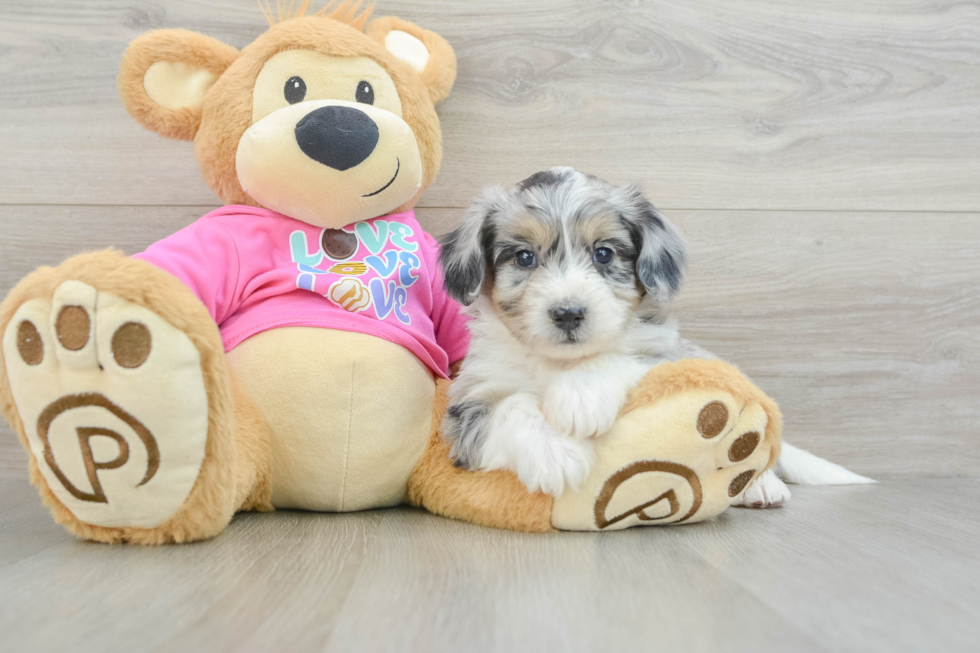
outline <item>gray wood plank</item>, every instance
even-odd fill
[[[470,650],[474,642],[489,651],[592,651],[635,650],[642,641],[641,632],[653,638],[659,651],[742,651],[749,649],[815,651],[821,648],[759,600],[725,577],[687,547],[685,539],[658,532],[620,538],[575,533],[535,537],[479,529],[399,511],[383,521],[377,539],[341,611],[326,651],[344,651],[373,625],[388,642],[382,650]],[[691,606],[713,606],[710,627],[706,627],[705,613]],[[386,586],[392,589],[381,594],[377,588]]]
[[[255,521],[253,516],[243,516],[248,525],[244,530],[233,524],[225,536],[208,543],[166,547],[116,547],[74,540],[48,548],[0,569],[4,608],[0,617],[6,631],[0,634],[0,648],[38,651],[69,649],[74,651],[137,650],[174,650],[165,645],[177,632],[194,631],[207,638],[209,633],[220,638],[210,650],[225,650],[220,641],[232,641],[236,626],[249,622],[255,628],[274,628],[281,636],[306,627],[309,616],[325,619],[342,603],[362,561],[364,549],[382,514],[341,515],[296,513],[279,513],[270,520]],[[31,623],[23,621],[29,611],[40,610]],[[58,627],[51,627],[50,614],[58,615]],[[4,531],[20,540],[19,531]],[[51,519],[39,513],[37,519]]]
[[[980,403],[980,258],[980,219],[972,215],[672,212],[691,244],[690,277],[675,307],[683,334],[738,365],[779,403],[786,419],[785,439],[873,477],[886,474],[975,475],[980,459]]]
[[[76,542],[75,538],[53,520],[44,506],[36,490],[28,483],[25,462],[19,476],[8,478],[0,473],[0,489],[4,498],[3,507],[0,511],[0,537],[0,568],[13,564],[50,548]],[[17,453],[22,454],[18,447]]]
[[[406,509],[333,516],[295,512],[238,516],[223,536],[197,545],[150,548],[110,547],[79,542],[54,523],[26,479],[26,456],[5,423],[0,430],[0,650],[96,650],[545,650],[972,651],[980,634],[980,510],[980,406],[980,261],[980,15],[972,2],[763,0],[645,2],[380,0],[378,14],[397,14],[443,34],[457,48],[461,71],[454,93],[440,109],[445,137],[444,169],[423,200],[419,219],[432,234],[452,229],[471,197],[487,182],[508,184],[549,165],[573,165],[619,182],[644,181],[650,197],[688,234],[692,263],[687,287],[675,306],[684,334],[735,363],[781,403],[789,441],[885,481],[875,487],[795,488],[792,503],[773,511],[730,511],[707,524],[602,535],[569,534],[534,536],[482,529]],[[218,203],[200,178],[190,144],[165,141],[140,129],[124,112],[114,89],[118,60],[127,42],[148,29],[186,26],[242,47],[264,29],[254,0],[39,0],[0,7],[0,296],[35,266],[110,245],[132,253],[188,224]]]
[[[31,515],[0,533],[0,647],[25,651],[168,650],[551,651],[635,650],[708,651],[971,651],[980,632],[980,554],[977,549],[980,479],[902,479],[871,487],[799,488],[785,508],[767,511],[732,510],[705,524],[601,534],[530,535],[485,529],[405,509],[336,515],[291,512],[240,515],[220,537],[195,545],[141,548],[87,544],[50,533],[35,553],[8,560],[9,542],[19,543],[30,523],[50,521],[39,505],[0,504],[0,524],[16,509]],[[0,480],[5,497],[16,482]]]
[[[422,201],[428,207],[462,207],[484,182],[508,183],[555,163],[572,165],[618,181],[644,180],[666,208],[980,210],[980,17],[972,4],[951,0],[882,2],[841,0],[601,2],[504,0],[480,5],[447,1],[383,0],[377,12],[401,15],[443,34],[457,49],[460,64],[457,88],[440,110],[445,125],[444,171]],[[209,204],[215,200],[199,176],[190,143],[168,142],[141,130],[123,111],[114,86],[117,65],[125,44],[149,28],[180,27],[203,31],[241,47],[262,31],[263,19],[253,0],[173,0],[162,2],[41,0],[30,3],[3,3],[0,18],[0,202],[84,204]]]
[[[975,282],[980,276],[980,215],[871,213],[854,214],[676,211],[668,213],[686,233],[691,251],[690,277],[674,309],[684,334],[736,364],[779,402],[786,417],[786,439],[868,475],[906,474],[939,476],[980,474],[980,404],[980,293]],[[131,253],[193,221],[210,207],[0,207],[0,294],[39,263],[53,264],[75,252],[112,245]],[[0,439],[0,474],[24,475],[25,458],[5,424]],[[428,209],[419,211],[420,222],[432,233],[444,233],[459,221],[461,210]]]
[[[20,445],[16,436],[6,421],[0,419],[0,479],[6,478],[21,479],[26,483],[28,478],[28,456]]]
[[[980,592],[970,569],[980,569],[980,552],[975,543],[980,517],[975,501],[956,501],[977,492],[977,479],[902,479],[889,480],[877,487],[793,488],[794,500],[781,509],[753,513],[751,520],[730,511],[695,533],[688,547],[711,562],[727,579],[734,581],[828,650],[858,652],[915,650],[970,651],[977,645]]]

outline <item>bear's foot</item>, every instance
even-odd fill
[[[689,523],[711,518],[743,499],[750,484],[774,464],[779,454],[782,419],[776,404],[731,365],[719,360],[690,359],[658,365],[647,374],[633,393],[611,429],[594,440],[595,461],[584,483],[554,499],[541,492],[530,492],[510,471],[472,472],[453,467],[449,445],[437,431],[446,406],[449,382],[439,381],[430,444],[410,479],[410,501],[435,513],[491,527],[537,532],[556,530],[613,530],[642,525]]]
[[[89,256],[88,283],[64,277],[63,269],[45,269],[24,281],[4,304],[2,346],[6,378],[0,393],[4,411],[30,453],[31,476],[57,520],[82,537],[110,542],[129,541],[152,543],[198,539],[220,532],[234,511],[232,492],[235,482],[232,474],[230,388],[213,387],[222,370],[215,370],[214,359],[204,365],[201,352],[188,332],[200,342],[203,335],[192,327],[186,333],[145,306],[101,289],[91,268],[147,265],[110,253]],[[139,301],[142,293],[130,288],[130,298]],[[213,327],[203,338],[217,338]],[[223,385],[231,386],[225,368]],[[142,303],[154,304],[152,296]]]
[[[767,429],[774,404],[768,412],[764,395],[743,392],[741,387],[725,388],[730,384],[723,382],[716,387],[707,387],[715,374],[706,375],[705,382],[664,395],[657,381],[668,370],[655,370],[645,380],[611,430],[596,440],[595,463],[586,481],[575,492],[567,492],[555,500],[551,523],[557,528],[569,530],[615,530],[632,526],[696,522],[712,517],[739,501],[748,486],[773,462],[773,441],[779,430]],[[697,367],[704,365],[724,378],[738,373],[726,364],[713,361],[682,361],[671,365],[695,376],[703,376]],[[731,377],[738,385],[751,385],[741,377]],[[644,400],[644,392],[655,395]]]

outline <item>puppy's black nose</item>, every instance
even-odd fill
[[[312,111],[301,119],[295,127],[295,136],[300,149],[309,157],[331,168],[341,171],[354,167],[369,157],[374,150],[379,140],[379,127],[365,112],[350,107],[340,106],[327,106]]]
[[[570,308],[564,307],[562,308],[554,308],[550,310],[549,314],[554,324],[567,333],[571,333],[581,325],[585,317],[585,310],[579,307]]]

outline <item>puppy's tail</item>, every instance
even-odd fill
[[[780,457],[776,469],[778,476],[786,482],[791,484],[808,485],[849,485],[878,483],[876,481],[850,471],[841,466],[821,458],[806,451],[783,442]]]

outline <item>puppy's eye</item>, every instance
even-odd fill
[[[374,101],[374,91],[372,85],[366,81],[360,81],[357,87],[355,98],[357,102],[373,105]]]
[[[593,259],[595,263],[602,265],[610,263],[613,257],[613,251],[609,248],[601,247],[594,250]]]
[[[515,256],[515,263],[518,267],[525,268],[533,268],[536,264],[536,257],[534,253],[528,250],[520,250]]]
[[[284,96],[289,104],[294,104],[302,101],[305,97],[307,92],[307,88],[303,79],[298,76],[293,76],[287,80],[284,89]]]

